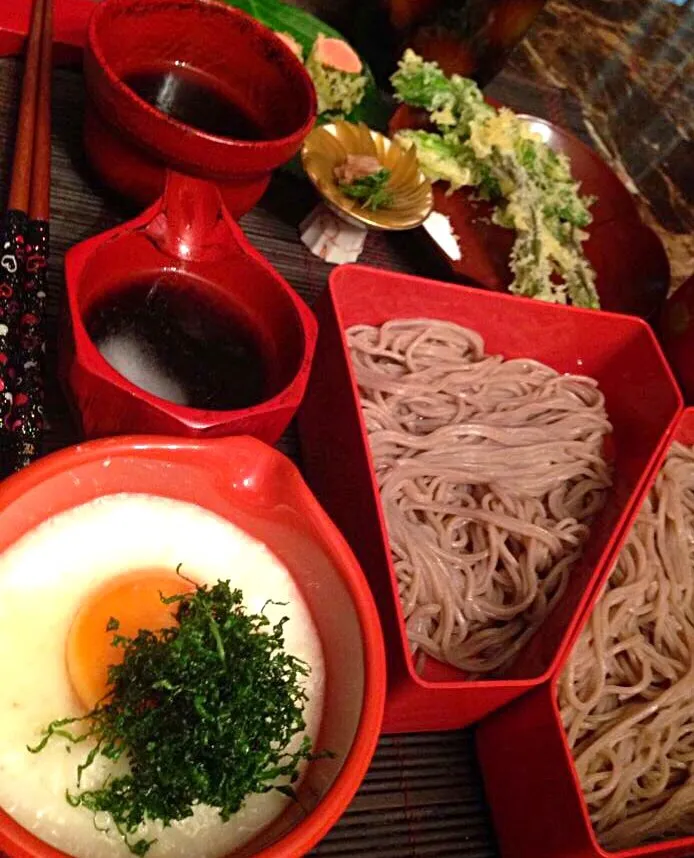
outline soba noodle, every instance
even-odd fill
[[[408,635],[413,651],[419,650],[474,675],[497,671],[511,662],[564,592],[572,566],[580,554],[593,514],[601,507],[611,477],[602,452],[604,434],[611,432],[602,395],[593,379],[559,373],[536,361],[485,354],[482,336],[454,324],[426,319],[390,320],[380,327],[354,326],[347,332],[386,518]]]
[[[607,585],[573,651],[560,681],[559,696],[562,717],[597,837],[606,849],[621,849],[660,839],[694,832],[694,451],[675,443],[643,507]]]

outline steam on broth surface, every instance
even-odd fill
[[[113,494],[54,517],[23,537],[0,558],[0,582],[4,596],[0,604],[0,682],[4,691],[0,711],[0,805],[17,821],[46,842],[79,858],[107,858],[131,854],[117,833],[97,831],[91,811],[69,806],[64,791],[76,788],[76,764],[82,759],[83,745],[67,754],[64,742],[55,738],[37,755],[29,754],[26,745],[35,745],[42,730],[53,718],[86,713],[74,691],[66,665],[66,641],[75,617],[90,594],[116,576],[151,570],[175,570],[177,566],[198,584],[212,585],[221,579],[242,590],[244,604],[250,612],[259,613],[263,609],[272,623],[289,616],[285,631],[286,651],[309,663],[312,672],[306,681],[306,733],[316,742],[321,719],[324,685],[323,657],[318,634],[304,600],[285,566],[264,546],[227,521],[195,505],[152,496]],[[193,816],[164,829],[158,822],[143,826],[137,834],[158,839],[147,854],[151,857],[218,858],[250,840],[281,813],[290,799],[274,791],[249,797],[243,809],[224,824],[213,807],[197,806]],[[82,788],[99,785],[112,767],[99,757],[83,777]],[[268,599],[287,604],[266,606]]]

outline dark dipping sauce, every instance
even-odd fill
[[[127,285],[116,297],[94,307],[85,321],[88,333],[106,361],[136,386],[139,379],[147,379],[146,390],[157,396],[193,408],[209,410],[232,410],[254,406],[268,398],[264,357],[257,338],[247,322],[204,295],[200,289],[182,288],[158,280]],[[184,394],[175,400],[164,394],[173,387]]]
[[[172,65],[161,69],[144,71],[126,76],[122,81],[143,100],[163,113],[178,121],[211,135],[231,138],[243,141],[260,141],[268,138],[262,129],[247,112],[230,97],[214,79],[190,67]]]

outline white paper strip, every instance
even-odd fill
[[[424,228],[449,258],[455,261],[461,260],[462,256],[458,238],[454,232],[449,218],[439,212],[433,211],[429,217],[422,223]]]
[[[350,224],[341,219],[321,203],[300,224],[301,241],[310,249],[313,254],[329,263],[336,264],[343,264],[357,261],[364,247],[367,232],[367,228]]]

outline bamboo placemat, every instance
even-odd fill
[[[484,797],[471,730],[452,733],[383,737],[367,778],[348,812],[312,854],[323,856],[362,856],[373,852],[381,858],[413,858],[459,856],[490,858],[498,855]],[[57,71],[54,80],[53,115],[53,168],[48,310],[47,452],[78,441],[55,376],[57,322],[63,291],[63,255],[70,246],[129,217],[134,213],[108,195],[88,172],[81,150],[82,82],[79,72]],[[241,220],[248,237],[310,303],[324,287],[331,267],[312,256],[298,241],[297,224],[316,202],[308,184],[288,176],[279,176],[260,206]],[[410,239],[390,239],[371,233],[362,261],[373,266],[432,274],[425,250]],[[19,63],[4,59],[0,63],[0,188],[6,191],[19,88]],[[278,446],[297,460],[296,435],[291,429]]]

